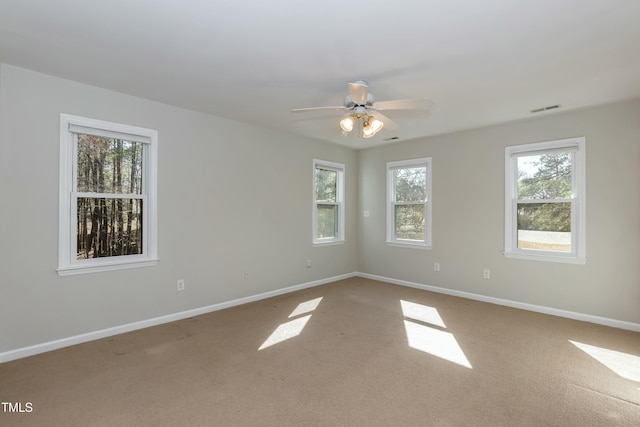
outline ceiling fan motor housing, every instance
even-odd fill
[[[359,119],[367,116],[367,111],[365,106],[361,106],[355,105],[357,106],[352,107],[353,115],[357,118]]]
[[[351,95],[347,94],[344,99],[344,105],[345,107],[350,109],[357,106],[359,105],[352,101]],[[374,102],[374,97],[371,93],[367,93],[367,102],[362,106],[369,108],[371,108]]]

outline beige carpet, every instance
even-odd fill
[[[616,426],[640,426],[640,334],[626,331],[387,284],[360,278],[355,278],[189,319],[79,345],[0,365],[0,402],[32,402],[31,413],[0,412],[1,426]]]

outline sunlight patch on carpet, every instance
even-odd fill
[[[596,360],[623,378],[638,382],[640,382],[640,357],[633,355],[608,349],[590,345],[570,340],[570,342]]]
[[[410,347],[457,364],[471,369],[472,367],[456,340],[453,334],[406,320],[404,322],[406,330],[408,342]]]
[[[444,328],[446,328],[446,326],[439,314],[436,308],[401,300],[401,304],[403,315],[404,317]]]
[[[323,297],[321,297],[300,303],[292,312],[288,317],[289,319],[294,318],[294,319],[281,324],[273,332],[257,350],[261,350],[290,339],[299,336],[305,327],[312,315],[308,314],[306,316],[300,317],[301,315],[314,311],[322,301]]]
[[[261,350],[298,336],[302,331],[311,317],[310,313],[309,315],[289,321],[278,326],[274,331],[258,349]]]
[[[298,316],[314,311],[320,303],[324,297],[320,297],[315,299],[300,303],[288,317],[290,318]]]
[[[400,301],[403,314],[405,318],[404,323],[408,344],[412,348],[471,369],[472,366],[452,333],[431,326],[436,326],[442,328],[446,328],[445,324],[438,312],[436,308],[402,300]]]

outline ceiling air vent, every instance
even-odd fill
[[[557,105],[553,105],[530,110],[531,113],[537,113],[552,110],[560,108],[562,106],[559,104],[555,104]]]

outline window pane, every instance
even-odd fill
[[[425,222],[424,205],[420,204],[421,205],[395,205],[395,235],[397,239],[420,240],[424,240],[424,226]]]
[[[518,181],[518,199],[547,199],[572,198],[572,172],[573,152],[551,152],[545,154],[517,157]]]
[[[143,143],[103,137],[86,134],[77,134],[77,192],[84,192],[109,193],[116,194],[142,194],[142,171]]]
[[[568,202],[564,203],[519,203],[517,207],[517,220],[518,248],[556,251],[571,252],[571,203]]]
[[[77,254],[76,259],[84,259],[138,254],[142,254],[142,199],[77,198]]]
[[[394,169],[395,201],[398,202],[426,202],[426,167],[413,167],[411,168],[398,168]]]
[[[338,206],[333,204],[317,204],[317,211],[316,219],[317,229],[317,233],[316,237],[319,239],[337,237],[337,227],[338,221],[337,217],[338,213]]]
[[[327,202],[336,202],[337,176],[338,175],[337,171],[316,168],[316,180],[315,184],[316,194],[316,201]]]

